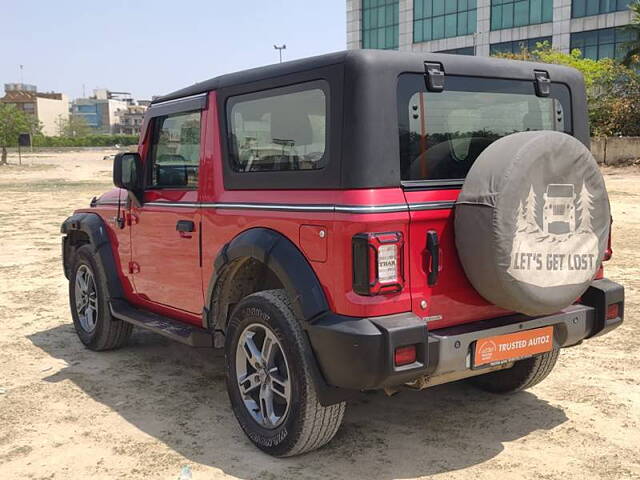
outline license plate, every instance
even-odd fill
[[[474,366],[493,365],[514,361],[552,350],[553,346],[553,326],[541,328],[508,334],[490,337],[482,339],[476,341],[474,353]]]

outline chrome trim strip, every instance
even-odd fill
[[[173,202],[155,201],[144,203],[148,206],[188,208],[194,208],[237,209],[260,210],[285,211],[303,211],[314,212],[363,214],[378,213],[391,213],[411,211],[451,209],[456,202],[429,202],[417,204],[411,204],[408,206],[404,204],[378,205],[330,205],[308,204],[265,204],[220,202],[216,203],[212,202]]]
[[[408,209],[406,204],[392,204],[388,205],[377,205],[369,206],[347,205],[335,205],[335,211],[341,213],[380,213],[403,212],[407,211]]]
[[[335,206],[331,205],[326,205],[310,204],[306,205],[302,204],[297,205],[277,204],[266,204],[244,203],[232,203],[223,202],[219,203],[203,203],[202,207],[210,207],[220,209],[245,209],[268,210],[293,211],[303,211],[326,212],[334,212]]]
[[[143,204],[146,206],[171,207],[182,208],[198,208],[202,206],[202,204],[198,202],[174,202],[156,201],[151,202],[147,202]]]
[[[413,211],[436,210],[451,209],[455,206],[455,202],[447,201],[436,201],[432,202],[418,203],[409,204],[409,210]]]

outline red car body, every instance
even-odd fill
[[[622,288],[603,279],[583,303],[544,320],[516,315],[484,300],[470,284],[457,255],[454,239],[454,206],[464,179],[407,181],[400,173],[398,113],[403,84],[418,84],[420,99],[429,90],[438,90],[439,77],[444,71],[452,89],[468,90],[476,81],[478,92],[506,89],[536,98],[538,64],[435,55],[426,59],[419,55],[382,52],[346,52],[227,76],[190,87],[154,101],[142,128],[138,156],[142,171],[149,173],[154,129],[165,110],[177,102],[198,103],[190,111],[199,112],[199,158],[197,187],[155,188],[146,184],[136,192],[116,188],[95,199],[90,208],[81,209],[63,224],[65,271],[69,276],[74,248],[90,240],[97,249],[107,242],[114,264],[117,292],[132,307],[212,333],[224,333],[225,314],[214,303],[228,261],[227,250],[235,245],[234,255],[268,259],[270,246],[256,254],[246,235],[256,231],[288,240],[289,249],[278,258],[279,263],[295,258],[289,272],[276,272],[305,324],[320,368],[316,380],[331,386],[355,390],[401,384],[423,375],[469,369],[465,356],[490,325],[478,322],[490,320],[505,333],[524,328],[526,319],[536,326],[558,324],[556,346],[567,346],[615,327],[622,321]],[[264,177],[255,172],[241,173],[230,168],[231,146],[236,140],[228,131],[232,122],[230,110],[234,98],[250,98],[268,91],[295,91],[302,84],[332,93],[328,104],[329,132],[324,140],[333,157],[324,172],[273,172]],[[574,71],[555,66],[544,66],[552,74],[551,93],[562,121],[555,126],[588,145],[589,140],[583,79]],[[396,246],[398,280],[389,288],[378,288],[370,269],[364,272],[365,293],[358,282],[357,238],[382,241],[377,235],[391,235]],[[411,368],[394,366],[391,352],[405,344],[392,338],[405,321],[418,347],[418,359]],[[612,304],[620,304],[619,315],[612,319],[602,313]],[[420,151],[431,139],[426,132],[420,132]],[[574,308],[582,309],[580,322],[571,323]],[[474,324],[464,331],[455,328]]]
[[[257,226],[272,229],[284,235],[304,253],[322,285],[332,311],[341,315],[357,317],[373,317],[411,311],[421,316],[438,318],[429,325],[435,329],[495,317],[509,313],[485,301],[470,285],[457,258],[453,241],[453,205],[460,189],[405,192],[400,188],[384,188],[349,190],[257,190],[225,190],[222,175],[221,141],[215,92],[210,92],[207,109],[202,112],[200,188],[196,190],[148,190],[144,192],[144,204],[126,211],[126,229],[109,229],[119,264],[119,272],[127,298],[134,305],[196,325],[201,325],[206,290],[213,273],[214,259],[222,247],[243,231]],[[352,285],[351,254],[353,235],[363,232],[400,231],[408,241],[403,253],[407,271],[406,288],[399,292],[378,296],[362,296],[354,293]],[[293,197],[296,204],[313,206],[331,204],[368,207],[373,206],[443,202],[444,208],[414,212],[371,213],[311,212],[267,210],[247,210],[242,208],[202,206],[208,204],[253,204],[289,205]],[[436,231],[441,239],[443,258],[441,278],[435,286],[427,286],[424,244],[410,240],[424,237],[427,229]],[[116,188],[101,197],[93,209],[81,209],[76,212],[98,213],[110,227],[114,225],[118,199],[127,199],[127,192]],[[197,226],[192,235],[176,232],[175,225],[178,220],[193,220]],[[140,155],[144,159],[149,148],[150,132],[148,127],[141,135]],[[158,206],[156,202],[183,202],[195,205],[190,207]],[[326,231],[325,238],[305,232]],[[199,254],[199,238],[203,244],[201,269]],[[427,310],[420,306],[423,301],[427,302]]]

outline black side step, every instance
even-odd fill
[[[118,319],[149,330],[179,342],[195,347],[213,347],[213,335],[205,329],[192,325],[187,324],[150,312],[138,309],[130,305],[127,301],[114,299],[109,302],[111,314]]]

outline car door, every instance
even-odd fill
[[[143,300],[197,314],[201,313],[203,304],[199,243],[200,235],[200,209],[198,205],[198,182],[200,165],[201,123],[201,111],[189,111],[170,114],[153,118],[145,166],[146,185],[141,206],[131,206],[132,263],[130,267],[133,277],[136,294]]]
[[[402,178],[405,196],[410,212],[409,246],[410,250],[410,271],[413,310],[429,322],[429,328],[441,328],[509,314],[480,296],[469,281],[457,254],[454,223],[455,205],[466,175],[482,152],[497,139],[519,131],[559,130],[570,134],[569,118],[570,104],[567,87],[554,83],[550,97],[537,97],[535,82],[523,80],[461,76],[447,76],[445,91],[439,92],[428,91],[423,74],[402,74],[398,86],[398,106]]]

